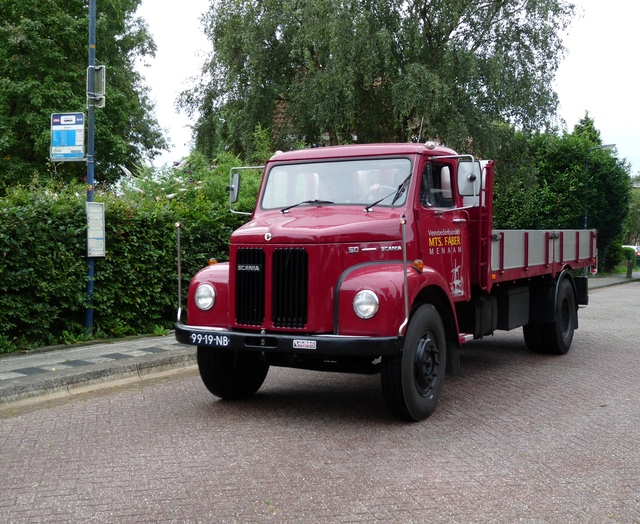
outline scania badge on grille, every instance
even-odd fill
[[[270,241],[272,238],[272,234],[268,232],[269,233],[266,233],[264,238],[265,238],[266,241]]]
[[[257,264],[238,264],[237,266],[237,270],[239,271],[256,272],[260,272],[261,270],[261,265]]]

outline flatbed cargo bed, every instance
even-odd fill
[[[555,276],[567,267],[577,269],[596,265],[596,230],[493,230],[492,235],[491,258],[490,270],[493,283],[546,275]]]

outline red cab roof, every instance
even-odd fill
[[[454,155],[457,153],[451,149],[437,145],[433,148],[420,143],[380,143],[378,144],[369,144],[322,147],[289,151],[287,152],[280,152],[271,157],[270,162],[313,160],[320,160],[356,157],[364,157],[398,155],[406,155],[419,154],[427,152],[433,155]]]

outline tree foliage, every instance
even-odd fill
[[[608,254],[609,247],[620,245],[631,203],[631,180],[629,176],[630,166],[626,161],[620,160],[610,151],[598,149],[603,145],[593,120],[586,114],[575,127],[573,132],[560,135],[553,132],[539,133],[529,136],[524,133],[516,133],[498,159],[494,220],[497,227],[509,229],[581,229],[585,227],[598,230],[598,246],[601,262],[608,270],[618,262],[619,252],[614,249]]]
[[[558,63],[564,52],[561,37],[574,13],[574,6],[565,0],[415,0],[408,2],[397,0],[221,0],[213,3],[205,19],[206,30],[214,48],[209,62],[205,65],[202,83],[182,94],[181,106],[201,115],[196,127],[196,147],[210,156],[223,146],[250,155],[251,135],[257,124],[271,130],[276,148],[287,148],[300,139],[311,145],[319,143],[324,132],[332,143],[390,141],[404,141],[420,137],[433,137],[459,150],[485,153],[497,145],[496,128],[506,122],[524,129],[538,129],[553,120],[558,100],[551,87]]]
[[[88,10],[85,0],[3,0],[0,4],[0,194],[16,183],[28,183],[36,172],[44,176],[51,174],[60,179],[80,181],[86,175],[86,166],[83,162],[60,164],[55,169],[46,163],[49,156],[51,113],[85,112],[86,71],[88,59]],[[167,145],[153,113],[153,107],[141,77],[134,68],[136,60],[153,55],[155,46],[143,21],[133,16],[141,0],[105,0],[98,3],[96,30],[97,63],[107,65],[107,106],[96,111],[95,146],[96,180],[112,182],[120,176],[119,163],[131,168],[148,157],[152,158]]]
[[[625,224],[626,236],[625,244],[639,245],[640,241],[640,190],[636,188],[637,189],[632,190],[629,215]]]

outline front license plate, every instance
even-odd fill
[[[201,345],[221,347],[228,347],[231,341],[229,337],[225,335],[206,334],[198,333],[190,333],[190,339],[191,343],[195,345]]]

